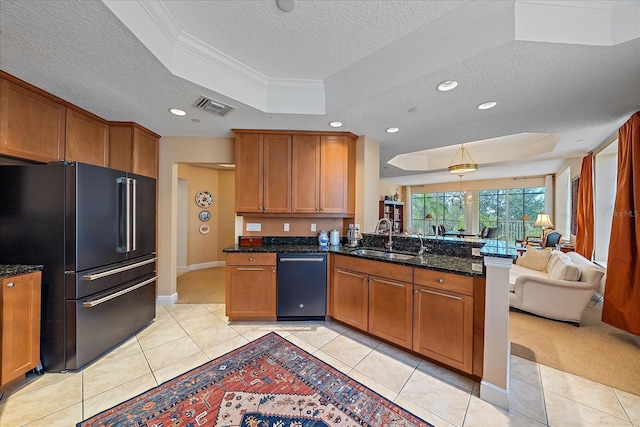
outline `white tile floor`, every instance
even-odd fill
[[[39,377],[31,375],[19,386],[5,393],[0,401],[0,426],[69,426],[204,363],[269,332],[273,331],[436,426],[640,426],[640,397],[516,357],[511,359],[510,412],[502,411],[478,398],[479,385],[471,380],[333,322],[228,322],[224,314],[224,305],[181,305],[158,307],[157,318],[149,327],[80,371],[63,374],[49,373]]]

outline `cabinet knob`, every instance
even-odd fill
[[[253,261],[253,257],[249,257],[248,261],[249,259],[249,261]]]
[[[276,273],[276,270],[274,269],[273,268],[272,273]]]
[[[317,211],[319,211],[319,208],[317,207],[314,209]]]
[[[268,207],[263,207],[263,211],[264,209],[266,212],[267,208]]]
[[[444,279],[443,278],[439,278],[438,281],[438,283],[443,283],[444,281]]]
[[[416,288],[413,292],[415,293],[413,294],[417,294],[418,292],[418,291]]]
[[[10,288],[14,287],[14,283],[12,282],[8,282],[6,286],[9,288]]]
[[[323,211],[323,208],[320,208],[320,211]]]

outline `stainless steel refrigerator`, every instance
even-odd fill
[[[44,264],[42,279],[42,299],[41,360],[45,371],[60,371],[78,369],[137,332],[155,318],[156,278],[156,228],[155,224],[156,198],[155,179],[102,167],[75,162],[63,162],[43,165],[20,165],[0,166],[0,263]]]

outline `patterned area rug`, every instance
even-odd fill
[[[182,426],[186,427],[207,426],[275,427],[368,426],[433,426],[401,408],[274,333],[270,333],[223,356],[209,362],[146,392],[77,424],[78,427],[95,426]]]

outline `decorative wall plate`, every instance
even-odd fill
[[[213,195],[208,191],[201,191],[196,194],[195,200],[198,206],[202,207],[203,208],[208,208],[212,205],[213,201]]]
[[[199,217],[201,221],[205,222],[210,220],[211,216],[211,215],[209,211],[204,210],[199,213]]]
[[[200,225],[199,230],[201,234],[207,234],[210,232],[210,228],[209,225],[205,224],[201,224],[203,225]]]

